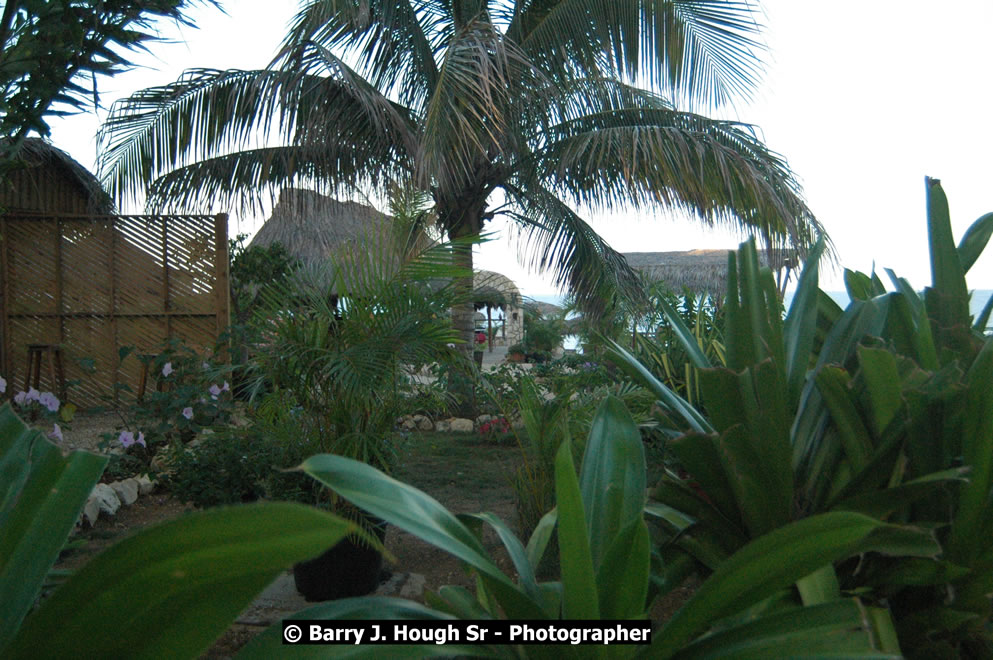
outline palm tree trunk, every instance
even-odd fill
[[[462,366],[453,370],[449,385],[449,391],[456,399],[458,413],[464,417],[475,418],[477,410],[474,381],[471,364],[475,337],[474,328],[474,307],[472,299],[473,279],[473,258],[471,245],[456,245],[454,251],[455,266],[470,274],[458,279],[455,284],[458,299],[464,301],[452,308],[452,320],[453,326],[463,343],[458,346],[464,358]],[[457,239],[471,235],[472,228],[464,223],[450,231],[450,238]]]

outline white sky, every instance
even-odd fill
[[[921,0],[836,0],[832,2],[765,0],[765,39],[771,49],[765,79],[752,104],[740,103],[734,118],[759,126],[769,147],[785,155],[803,183],[807,201],[834,241],[843,267],[865,270],[890,267],[919,287],[929,283],[924,206],[924,175],[940,178],[948,195],[956,239],[978,216],[993,210],[993,92],[989,38],[993,24],[993,3],[988,0],[947,0],[939,5]],[[101,95],[104,105],[139,88],[171,82],[187,67],[261,69],[271,58],[297,5],[296,0],[227,0],[226,16],[215,9],[197,12],[199,29],[182,29],[178,43],[152,45],[153,57],[140,59],[147,68],[101,82]],[[620,212],[585,216],[618,251],[657,251],[736,246],[741,237],[703,230],[693,220],[666,215],[642,216]],[[514,261],[516,250],[505,238],[483,245],[476,267],[500,271],[517,281],[526,295],[544,294],[554,289],[547,278],[528,273]],[[99,117],[88,114],[52,121],[52,142],[92,169]],[[993,289],[993,256],[985,255],[973,268],[968,279],[971,287]],[[263,219],[234,219],[229,233],[254,232]],[[843,289],[840,269],[821,283],[824,289]]]

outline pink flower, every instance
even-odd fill
[[[171,362],[167,362],[163,365],[162,372],[162,376],[167,377],[173,372],[173,368]]]
[[[182,415],[188,420],[193,420],[194,414],[192,407],[185,407],[182,411]]]

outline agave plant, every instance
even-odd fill
[[[741,548],[801,519],[830,511],[850,511],[935,530],[943,550],[938,562],[870,556],[855,564],[825,565],[796,585],[806,601],[849,590],[890,606],[903,650],[922,657],[987,654],[991,648],[989,635],[993,514],[987,504],[993,480],[993,396],[988,385],[993,375],[993,340],[981,335],[990,311],[989,304],[974,327],[970,320],[965,274],[981,253],[993,231],[993,214],[984,215],[970,227],[957,248],[953,242],[945,197],[938,181],[928,179],[928,222],[933,280],[922,299],[906,281],[888,273],[897,291],[887,292],[878,276],[846,272],[846,282],[852,302],[842,313],[817,286],[819,246],[808,260],[789,311],[783,320],[770,271],[759,268],[753,243],[746,243],[730,260],[726,315],[727,365],[713,365],[676,314],[669,315],[699,371],[706,416],[667,388],[618,344],[612,350],[619,362],[657,396],[667,424],[677,423],[684,432],[668,446],[682,472],[669,472],[656,487],[649,507],[665,530],[663,582],[670,585],[691,570],[717,571]]]

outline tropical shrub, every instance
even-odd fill
[[[987,657],[993,648],[990,635],[993,538],[988,534],[993,518],[988,500],[993,484],[993,395],[988,385],[993,377],[993,340],[982,335],[990,305],[974,326],[970,320],[965,275],[993,234],[993,213],[984,216],[971,226],[957,247],[953,241],[945,196],[937,180],[927,180],[932,283],[921,298],[906,281],[888,272],[897,291],[888,293],[877,276],[845,272],[851,303],[843,312],[818,288],[817,246],[807,263],[784,321],[771,272],[759,268],[754,243],[746,243],[730,260],[725,326],[726,366],[714,365],[676,314],[669,317],[698,371],[706,415],[666,387],[620,345],[612,349],[619,362],[657,396],[661,423],[681,432],[667,444],[673,463],[652,494],[663,534],[661,581],[672,584],[691,571],[719,571],[736,551],[797,521],[827,511],[850,511],[933,531],[942,548],[937,561],[871,554],[854,561],[824,565],[796,585],[805,602],[849,592],[891,612],[902,651],[913,657]]]
[[[645,461],[639,432],[622,402],[608,397],[598,410],[577,477],[570,441],[558,448],[554,461],[556,509],[544,516],[525,545],[501,520],[490,513],[455,516],[425,493],[390,478],[366,464],[335,455],[318,455],[307,460],[301,468],[356,505],[460,558],[477,577],[476,594],[459,587],[442,587],[425,608],[399,599],[372,597],[352,598],[312,607],[294,616],[303,619],[394,618],[448,620],[454,618],[481,620],[502,617],[536,621],[645,619],[652,600],[651,545],[645,519]],[[856,512],[830,512],[792,523],[745,546],[711,576],[671,620],[653,632],[650,647],[600,647],[596,652],[599,657],[731,657],[745,652],[756,658],[818,653],[888,656],[887,639],[878,635],[877,611],[864,609],[856,599],[822,598],[813,606],[802,606],[790,592],[791,585],[824,563],[872,551],[932,556],[938,548],[927,531],[883,523]],[[438,653],[501,657],[561,657],[561,647],[523,646],[440,647],[429,644],[402,646],[403,657],[435,657]],[[252,641],[242,652],[244,658],[269,657],[283,649],[281,626],[274,626]],[[516,580],[501,571],[482,545],[481,534],[485,526],[495,531],[513,563]],[[553,534],[557,535],[561,579],[542,583],[534,575]],[[401,652],[401,647],[326,648],[328,654],[372,658]]]
[[[95,557],[38,605],[40,589],[77,519],[107,460],[104,456],[77,451],[66,456],[36,430],[29,430],[6,403],[0,409],[0,537],[0,657],[9,658],[70,657],[198,657],[263,588],[289,565],[322,551],[356,529],[353,525],[310,507],[288,503],[266,503],[191,514],[138,533]]]

